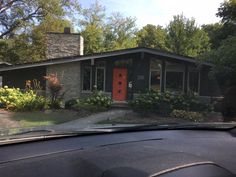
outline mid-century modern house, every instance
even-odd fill
[[[65,99],[77,98],[90,94],[95,84],[97,89],[103,91],[110,96],[114,100],[120,101],[132,99],[137,94],[151,89],[155,90],[159,90],[163,92],[167,90],[176,92],[176,93],[192,91],[197,93],[201,96],[213,96],[218,94],[217,88],[212,90],[212,81],[208,78],[208,74],[212,66],[210,63],[200,62],[194,58],[177,55],[173,53],[168,53],[153,49],[147,48],[134,48],[87,55],[83,55],[83,39],[80,34],[70,33],[70,29],[65,29],[64,33],[48,33],[47,40],[47,59],[39,62],[20,64],[2,67],[0,69],[0,75],[3,81],[3,85],[7,85],[13,87],[25,88],[25,81],[36,79],[41,82],[43,89],[47,91],[47,83],[42,77],[53,73],[57,75],[65,91]]]

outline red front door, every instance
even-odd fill
[[[125,68],[114,68],[113,71],[113,100],[121,101],[126,100],[127,94],[127,69]]]

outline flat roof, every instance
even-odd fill
[[[173,53],[160,51],[160,50],[148,48],[128,48],[130,49],[126,49],[113,51],[98,53],[86,55],[57,58],[44,60],[36,62],[32,62],[28,63],[20,64],[13,65],[0,68],[0,71],[4,71],[20,69],[36,67],[43,66],[54,65],[58,64],[69,63],[79,61],[104,58],[117,56],[129,54],[140,53],[145,53],[174,59],[183,62],[198,64],[198,63],[209,66],[213,66],[213,64],[206,62],[202,62],[194,58],[175,54]]]

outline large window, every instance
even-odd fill
[[[155,59],[151,60],[150,65],[150,89],[153,90],[161,90],[161,64],[159,60],[153,60]]]
[[[105,68],[103,67],[97,67],[96,70],[96,85],[98,90],[105,91]]]
[[[91,67],[87,66],[85,66],[84,68],[83,66],[82,75],[82,90],[85,91],[91,91],[92,85],[92,71]]]
[[[176,63],[172,62],[166,62],[166,79],[165,88],[167,91],[178,92],[176,93],[183,92],[184,88],[184,72],[185,70],[183,65],[181,64]]]
[[[166,74],[166,90],[176,92],[182,92],[183,90],[183,78],[184,74],[183,72],[173,71],[167,71]]]
[[[188,84],[189,82],[189,88],[188,86],[189,90],[189,91],[198,93],[199,91],[199,72],[195,71],[191,71],[190,73],[189,71],[189,80]]]

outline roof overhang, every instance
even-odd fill
[[[144,48],[131,48],[133,49],[116,50],[118,51],[106,52],[97,54],[81,56],[68,57],[53,59],[46,60],[38,62],[32,63],[21,64],[9,66],[2,68],[0,68],[0,71],[7,71],[12,70],[29,68],[45,66],[68,63],[76,62],[85,60],[98,59],[102,58],[113,57],[123,55],[139,53],[146,53],[164,57],[177,60],[183,62],[206,65],[211,67],[214,65],[213,64],[205,62],[200,62],[193,58],[178,55],[171,53],[167,53],[159,51],[154,49]]]

